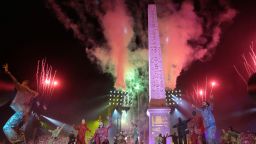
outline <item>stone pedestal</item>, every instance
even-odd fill
[[[147,110],[147,114],[149,118],[149,144],[155,144],[155,138],[161,133],[163,135],[168,134],[166,133],[170,134],[170,118],[169,111],[170,113],[170,108],[166,107],[159,107],[155,108],[150,108]]]

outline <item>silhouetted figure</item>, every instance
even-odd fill
[[[155,139],[156,144],[162,144],[162,134],[159,134]]]
[[[169,135],[167,133],[166,135],[162,135],[162,144],[166,144],[167,142],[167,137],[169,137]]]
[[[76,138],[73,132],[71,132],[71,134],[69,136],[69,140],[68,144],[75,144],[76,142]]]
[[[182,120],[179,116],[178,121],[178,123],[173,126],[173,128],[177,128],[178,134],[179,144],[187,144],[187,139],[186,134],[188,133],[187,128],[187,124],[191,119],[186,120]]]
[[[178,144],[178,135],[177,137],[176,132],[175,132],[171,135],[169,135],[173,138],[172,139],[173,144]]]

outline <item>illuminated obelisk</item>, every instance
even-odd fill
[[[148,7],[148,38],[149,60],[149,107],[147,113],[149,117],[149,144],[155,144],[155,137],[159,135],[160,133],[163,134],[169,133],[170,135],[170,120],[169,116],[170,108],[166,107],[165,102],[165,94],[164,77],[162,60],[162,56],[160,44],[160,41],[158,25],[157,14],[156,5],[154,4],[149,4]]]

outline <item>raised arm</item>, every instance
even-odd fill
[[[8,64],[4,64],[6,65],[3,65],[3,67],[5,71],[5,73],[7,73],[15,84],[16,88],[19,88],[17,89],[21,88],[21,85],[18,81],[12,74],[9,70]],[[26,90],[32,94],[34,95],[32,96],[36,96],[35,97],[39,95],[39,93],[27,87],[25,87]]]
[[[61,127],[61,128],[58,129],[57,134],[58,136],[64,127],[65,125],[64,123]]]
[[[190,118],[185,121],[187,123],[193,119],[191,118]]]
[[[92,132],[91,131],[86,124],[86,131]]]
[[[3,67],[5,71],[5,73],[7,73],[11,78],[13,82],[17,85],[19,85],[19,83],[16,78],[12,75],[8,68],[8,64],[4,64],[6,65],[3,65]]]
[[[64,128],[65,124],[63,124],[60,129],[60,131]]]
[[[198,108],[194,105],[192,103],[192,108],[193,108],[197,111],[201,113],[202,111],[202,109]]]
[[[27,87],[26,86],[27,91],[28,91],[35,97],[36,97],[40,94],[38,92],[31,89]]]
[[[53,133],[54,130],[50,130],[49,128],[48,132]]]

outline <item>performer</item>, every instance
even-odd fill
[[[74,132],[72,131],[69,135],[69,139],[68,144],[76,144],[76,138]]]
[[[167,133],[168,134],[162,135],[162,144],[167,144],[167,138],[171,136]]]
[[[95,132],[94,137],[96,144],[109,144],[108,136],[108,132],[109,130],[112,126],[112,122],[110,118],[108,118],[109,122],[109,125],[105,127],[102,121],[99,122],[99,127]]]
[[[81,124],[80,125],[75,127],[76,130],[78,130],[77,140],[77,144],[86,144],[86,141],[85,143],[86,139],[85,137],[86,131],[92,132],[91,131],[87,126],[85,119],[82,119]]]
[[[196,108],[193,104],[192,107],[193,107],[199,112],[201,113],[203,119],[205,131],[205,136],[207,144],[214,144],[218,143],[216,141],[216,127],[215,120],[212,110],[213,112],[213,107],[211,102],[211,104],[206,101],[204,101],[201,108]],[[213,99],[212,95],[211,97],[211,101]]]
[[[27,123],[31,108],[31,104],[33,99],[38,96],[38,92],[35,91],[29,88],[28,83],[28,81],[26,80],[21,83],[19,83],[13,75],[9,72],[8,68],[8,64],[4,64],[3,67],[5,71],[11,78],[15,84],[15,87],[17,91],[16,95],[10,106],[14,111],[16,113],[12,116],[11,116],[4,126],[3,129],[4,132],[9,141],[12,143],[22,142],[25,141],[25,137],[24,133],[25,129]]]
[[[222,129],[221,134],[221,144],[229,144],[229,136],[228,132],[224,129]]]
[[[53,144],[53,143],[58,137],[60,133],[64,127],[66,125],[63,124],[60,128],[59,125],[56,129],[52,130],[48,130],[51,134],[51,138],[48,143],[49,144]]]
[[[138,140],[139,136],[139,132],[137,124],[132,123],[133,127],[134,125],[133,134],[134,144],[138,144],[139,142],[139,138]]]
[[[155,139],[155,143],[158,144],[163,144],[162,141],[162,134],[159,134]]]
[[[186,131],[187,129],[187,124],[191,119],[186,120],[182,120],[179,116],[178,121],[178,123],[173,126],[173,128],[177,128],[179,140],[179,143],[182,143],[187,144],[187,138],[186,136],[188,132]]]
[[[178,135],[177,137],[176,132],[175,132],[171,135],[169,135],[173,138],[172,139],[173,144],[178,144]]]
[[[39,134],[39,130],[41,127],[40,118],[38,114],[32,111],[31,113],[32,117],[33,115],[31,125],[30,127],[33,129],[31,130],[33,134],[32,135],[32,139],[33,143],[37,143],[36,139],[37,140],[39,136],[38,132]]]
[[[193,111],[192,113],[192,117],[193,116],[191,120],[188,124],[190,134],[190,138],[191,144],[201,144],[203,143],[204,131],[203,120],[201,116],[196,115],[196,111]]]

